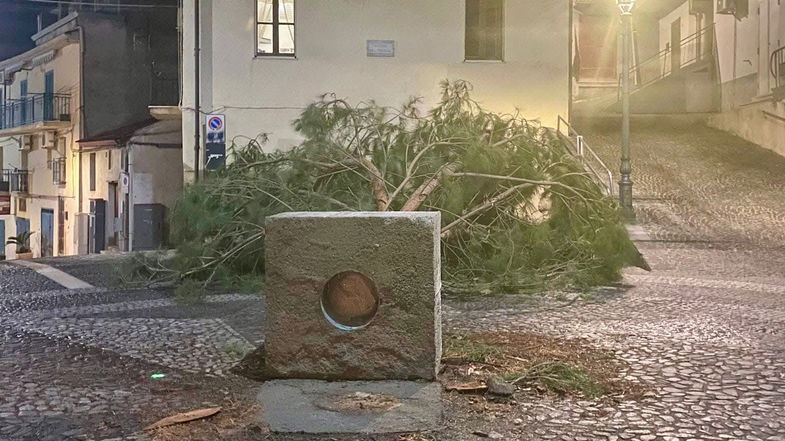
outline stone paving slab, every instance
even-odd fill
[[[11,261],[14,264],[32,269],[37,273],[57,283],[67,289],[89,289],[94,287],[86,282],[56,268],[37,262],[22,260]]]
[[[261,419],[273,432],[294,433],[359,433],[368,434],[431,431],[439,428],[441,424],[442,402],[441,396],[442,384],[433,382],[389,381],[357,382],[353,381],[328,382],[311,380],[277,380],[266,382],[258,391],[258,401],[263,405]]]

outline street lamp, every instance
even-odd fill
[[[632,169],[630,157],[630,92],[631,36],[631,17],[635,4],[635,0],[615,0],[621,14],[621,29],[623,46],[622,65],[622,150],[619,187],[620,193],[620,204],[624,214],[629,219],[635,218],[632,200],[632,191],[633,183],[630,177]]]

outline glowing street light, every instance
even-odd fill
[[[630,177],[632,170],[630,155],[630,81],[631,47],[631,17],[635,4],[635,0],[615,0],[621,14],[621,27],[623,47],[622,64],[622,151],[619,188],[620,192],[620,204],[626,217],[631,220],[635,217],[632,200],[632,191],[633,183]]]
[[[635,0],[617,0],[617,4],[620,10],[622,15],[632,15],[632,11],[635,5]]]

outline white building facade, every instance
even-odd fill
[[[694,37],[704,28],[702,36],[713,40],[713,74],[710,79],[712,84],[703,84],[715,88],[717,99],[708,123],[717,128],[728,131],[755,143],[785,155],[785,42],[785,5],[779,0],[690,0],[684,2],[660,20],[660,49],[666,50],[673,39],[673,35],[678,33],[682,39],[681,54],[682,61],[694,56],[695,46]]]
[[[373,99],[381,105],[398,106],[413,96],[422,97],[425,107],[431,107],[439,98],[440,80],[469,80],[474,86],[474,97],[490,110],[508,112],[519,109],[524,117],[541,120],[544,125],[555,125],[558,116],[570,112],[571,0],[397,0],[200,0],[200,112],[225,114],[227,139],[242,143],[263,133],[269,134],[269,149],[284,149],[301,142],[291,124],[306,106],[328,92],[355,102]],[[193,175],[195,129],[194,38],[194,0],[185,0],[183,11],[183,161],[187,179]]]

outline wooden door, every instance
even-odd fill
[[[671,72],[675,73],[679,71],[681,67],[681,42],[682,38],[681,35],[681,19],[677,18],[671,25]]]
[[[41,240],[40,244],[41,248],[41,257],[49,257],[53,256],[54,232],[54,210],[42,209],[41,212]]]

